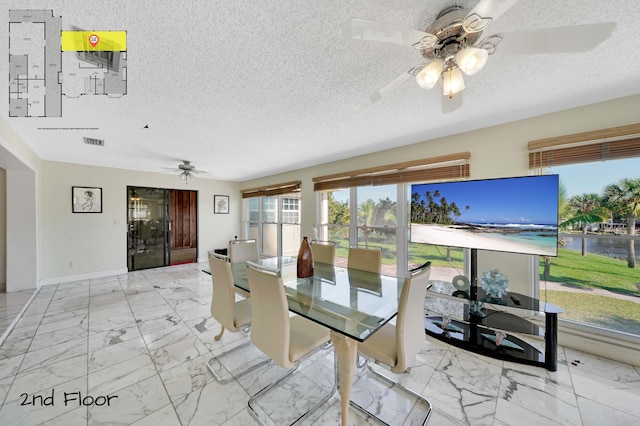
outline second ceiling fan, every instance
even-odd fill
[[[390,24],[357,18],[353,18],[341,27],[341,35],[346,38],[387,42],[416,48],[427,61],[410,69],[380,89],[374,92],[355,108],[362,109],[371,106],[414,76],[421,88],[430,89],[441,82],[443,112],[449,112],[462,106],[462,91],[465,87],[463,74],[474,75],[484,67],[490,54],[528,54],[578,52],[586,52],[609,38],[616,24],[611,22],[508,32],[490,35],[481,39],[482,33],[494,21],[515,4],[518,0],[480,0],[473,9],[466,9],[460,6],[451,6],[441,11],[434,22],[423,31],[414,30]]]

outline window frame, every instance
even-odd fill
[[[265,243],[264,234],[266,226],[276,226],[276,256],[283,256],[283,230],[285,226],[297,226],[301,229],[302,203],[300,192],[291,192],[287,193],[274,195],[265,195],[257,197],[249,197],[245,199],[245,206],[244,235],[256,239],[258,244],[259,254],[262,257],[274,255],[264,251]],[[264,204],[265,198],[275,199],[275,221],[265,219],[265,213]],[[297,199],[298,210],[283,210],[283,201],[286,199]],[[251,221],[251,210],[249,204],[256,199],[258,200],[258,221]],[[283,221],[283,214],[285,211],[290,214],[297,211],[297,222],[287,221]],[[251,228],[256,228],[256,235],[251,235]]]
[[[528,145],[528,164],[531,172],[541,174],[548,168],[596,162],[612,161],[633,158],[640,158],[640,123],[628,125],[530,141]],[[560,314],[559,321],[559,330],[564,329],[579,334],[587,332],[609,339],[616,339],[622,342],[630,342],[634,344],[640,344],[640,335],[637,335],[564,318]],[[540,299],[540,285],[535,287],[535,297]],[[636,235],[635,240],[640,240],[640,236]],[[539,272],[535,278],[539,279]]]

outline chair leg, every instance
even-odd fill
[[[357,362],[356,364],[358,368],[361,368],[368,364],[367,359],[361,356],[359,352],[357,355]]]
[[[271,362],[272,359],[266,358],[259,362],[239,372],[229,373],[229,377],[224,377],[218,372],[225,371],[219,359],[220,358],[234,351],[249,345],[252,343],[248,340],[241,344],[212,358],[207,362],[207,366],[213,375],[215,380],[219,383],[226,384],[251,372],[258,368]],[[219,368],[216,368],[216,364],[219,364]]]
[[[276,380],[260,390],[255,394],[251,396],[248,402],[248,407],[252,416],[262,424],[264,423],[255,407],[257,400],[272,390],[278,385],[294,374],[298,370],[299,363],[296,363],[296,365],[293,369],[289,370]],[[293,425],[305,419],[323,405],[336,393],[337,387],[337,382],[335,379],[331,390],[326,394],[315,404],[291,423]],[[334,375],[334,380],[337,375],[336,372]],[[334,361],[334,369],[336,369],[335,365]],[[322,347],[320,348],[324,349],[326,348]]]
[[[216,341],[219,341],[221,338],[225,330],[225,328],[223,327],[221,327],[221,330],[219,334],[214,337],[215,342]]]
[[[408,388],[377,371],[372,367],[371,363],[366,360],[363,356],[364,362],[367,366],[368,371],[372,373],[376,377],[396,388],[401,390],[416,399],[416,402],[420,402],[427,407],[427,413],[422,423],[422,426],[426,425],[429,419],[432,409],[431,403],[425,398],[414,391]],[[357,409],[359,411],[371,417],[382,424],[389,426],[384,420],[380,419],[370,412],[353,401],[350,401],[350,405]]]

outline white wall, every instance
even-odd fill
[[[37,252],[37,229],[36,225],[37,209],[37,199],[36,174],[41,161],[30,148],[9,128],[4,120],[0,117],[0,168],[5,169],[5,196],[0,196],[0,209],[5,208],[4,212],[6,224],[3,228],[4,237],[0,237],[0,244],[4,244],[4,256],[0,252],[1,262],[5,269],[6,291],[15,291],[36,288],[37,282],[38,259]],[[26,268],[26,272],[22,274],[20,268]],[[22,232],[21,226],[27,228]]]
[[[57,162],[43,161],[41,167],[39,215],[40,237],[40,284],[49,284],[127,272],[127,186],[138,186],[198,190],[198,261],[206,261],[207,251],[226,247],[229,240],[240,233],[241,216],[239,184],[196,177],[187,185],[174,174],[151,173]],[[103,214],[73,214],[71,208],[71,186],[102,187]],[[230,214],[213,214],[213,194],[230,196]]]
[[[6,291],[6,172],[4,168],[0,168],[0,291]]]
[[[35,289],[37,284],[37,226],[36,173],[31,170],[7,170],[6,174],[7,186],[7,207],[6,220],[8,225],[6,229],[7,252],[6,261],[6,272],[7,292],[11,292],[29,289]]]

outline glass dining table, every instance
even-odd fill
[[[364,271],[349,269],[329,264],[314,263],[314,275],[309,278],[297,278],[296,258],[290,257],[263,258],[255,262],[265,270],[277,271],[281,274],[288,301],[289,310],[330,329],[330,336],[333,344],[338,365],[338,378],[342,419],[342,424],[347,425],[348,411],[352,384],[356,369],[357,343],[366,340],[397,314],[399,297],[404,279]],[[249,292],[246,263],[232,264],[232,273],[235,286]]]

